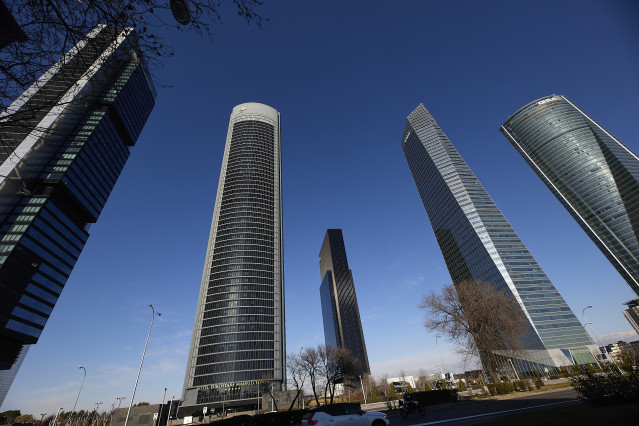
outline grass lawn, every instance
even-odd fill
[[[559,408],[541,411],[533,411],[495,421],[481,423],[481,425],[507,426],[514,425],[518,426],[537,425],[597,425],[634,426],[639,424],[639,403],[623,405],[608,407],[593,407],[585,404],[576,406]]]

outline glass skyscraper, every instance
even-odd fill
[[[639,296],[639,157],[562,95],[552,95],[531,102],[512,115],[501,128],[502,132],[589,236],[627,282],[634,292]]]
[[[134,35],[130,29],[115,29],[99,25],[93,30],[0,115],[0,239],[0,369],[11,370],[22,359],[28,345],[36,343],[89,236],[89,226],[97,220],[155,103],[155,89],[135,49]]]
[[[479,280],[490,283],[498,290],[505,290],[515,298],[528,320],[528,330],[522,338],[524,353],[515,362],[520,363],[517,368],[524,371],[539,367],[550,368],[573,364],[595,363],[594,356],[598,350],[579,321],[462,158],[426,108],[421,103],[408,117],[402,140],[403,150],[453,282],[458,283],[464,280]]]
[[[285,329],[282,233],[280,120],[279,112],[266,104],[246,103],[234,107],[230,120],[196,314],[183,391],[183,404],[180,408],[180,413],[188,416],[204,407],[220,409],[226,407],[254,409],[260,396],[267,389],[280,390],[285,381]]]
[[[322,309],[325,338],[326,344],[347,349],[353,357],[357,358],[361,372],[370,373],[366,348],[352,274],[348,264],[342,231],[341,229],[328,229],[319,254],[320,269],[322,280],[320,288],[320,297]]]

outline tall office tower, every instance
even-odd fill
[[[0,245],[0,369],[11,369],[19,358],[19,353],[24,346],[36,343],[89,235],[89,226],[96,221],[154,105],[155,93],[153,85],[135,51],[132,31],[99,26],[93,30],[0,115]]]
[[[361,372],[370,373],[370,369],[367,354],[352,274],[349,268],[341,229],[328,229],[319,254],[319,259],[322,282],[320,288],[320,295],[323,317],[325,340],[326,344],[347,349],[358,361]]]
[[[624,317],[626,318],[633,328],[638,335],[639,333],[639,299],[635,299],[624,303],[629,308],[625,310],[623,312]]]
[[[524,370],[531,368],[525,364],[532,363],[548,368],[572,364],[595,363],[594,356],[598,350],[576,317],[546,275],[426,108],[420,104],[408,117],[402,140],[402,147],[453,282],[458,283],[464,280],[479,280],[490,283],[499,291],[504,290],[512,294],[528,319],[528,330],[522,338],[524,364],[517,368]]]
[[[280,117],[278,111],[267,105],[256,103],[245,103],[235,107],[231,114],[195,319],[194,328],[185,377],[181,414],[189,415],[196,410],[227,407],[254,409],[261,394],[269,387],[279,391],[285,382],[285,329],[282,232]]]
[[[513,114],[501,128],[502,132],[574,218],[627,282],[633,291],[639,296],[639,157],[588,116],[564,96],[552,95],[533,101]]]

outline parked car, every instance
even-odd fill
[[[327,426],[338,426],[342,425],[347,426],[388,426],[390,423],[386,414],[381,412],[367,412],[361,409],[357,404],[343,403],[324,405],[310,410],[306,413],[302,421],[302,425]]]

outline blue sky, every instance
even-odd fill
[[[513,2],[509,1],[266,1],[260,12],[271,20],[261,30],[229,15],[215,29],[213,43],[189,33],[168,33],[177,52],[156,75],[172,88],[160,88],[156,106],[106,206],[37,345],[32,347],[1,409],[53,414],[58,406],[71,409],[83,375],[77,365],[85,365],[88,376],[77,407],[92,408],[98,401],[108,410],[120,395],[129,402],[151,317],[150,302],[164,315],[155,322],[135,401],[160,402],[166,386],[168,396],[180,397],[229,117],[233,105],[253,101],[269,104],[281,112],[287,350],[323,343],[318,255],[326,228],[342,228],[357,293],[372,374],[439,370],[434,334],[426,331],[417,305],[424,294],[451,282],[399,144],[406,116],[423,101],[576,314],[589,304],[588,317],[599,335],[638,340],[621,313],[622,303],[634,297],[625,282],[498,130],[506,118],[528,102],[552,93],[565,95],[635,152],[639,151],[637,120],[639,113],[639,5],[631,0]],[[447,368],[463,368],[445,341],[439,343]]]

